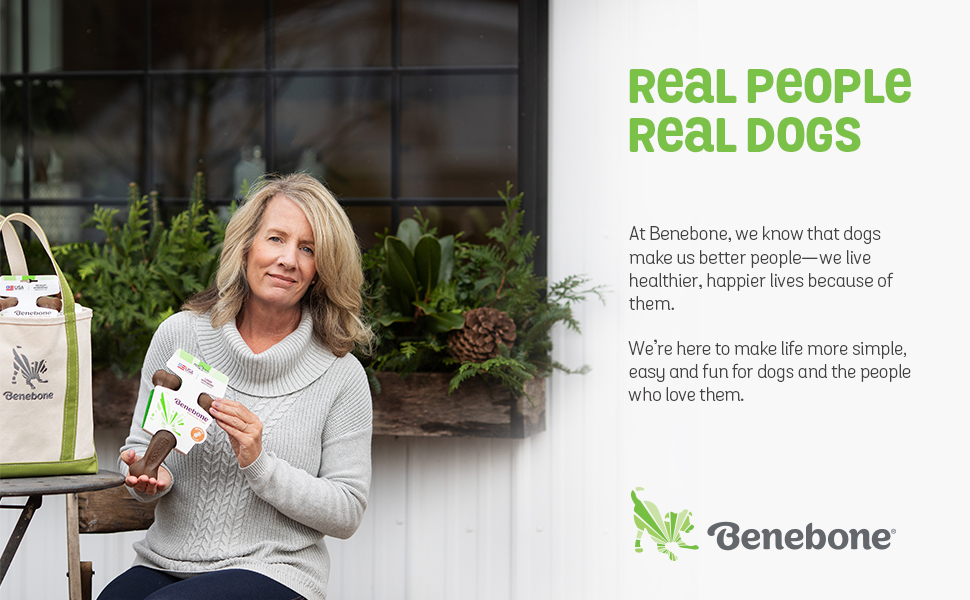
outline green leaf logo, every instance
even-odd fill
[[[181,435],[178,428],[184,425],[184,421],[180,417],[177,411],[170,415],[168,413],[164,393],[160,393],[160,406],[162,410],[164,422],[173,427],[172,431],[177,435]]]
[[[656,542],[658,552],[668,555],[671,561],[676,561],[677,557],[672,550],[676,548],[697,550],[699,546],[686,544],[682,539],[682,534],[688,533],[694,529],[694,525],[690,521],[691,514],[688,510],[684,510],[679,513],[668,512],[663,519],[657,506],[651,502],[647,501],[641,502],[636,493],[644,489],[637,487],[630,493],[634,504],[634,522],[638,530],[635,545],[635,552],[639,553],[643,551],[641,544],[641,536],[645,532]]]

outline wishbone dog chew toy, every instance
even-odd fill
[[[7,276],[0,276],[2,283],[1,289],[4,297],[0,299],[0,311],[7,311],[8,315],[19,317],[42,318],[54,316],[62,311],[62,304],[59,278],[55,275],[13,275]]]
[[[41,297],[37,298],[36,302],[37,306],[54,310],[60,312],[62,308],[62,303],[61,299],[54,297],[46,296]]]
[[[178,350],[165,365],[172,373],[161,368],[152,375],[153,388],[150,393],[142,428],[153,436],[143,458],[129,466],[129,473],[137,477],[143,474],[156,478],[159,467],[173,448],[184,455],[195,445],[204,441],[207,437],[206,430],[213,419],[209,411],[214,396],[219,397],[225,394],[228,381],[224,375],[184,351]]]
[[[144,474],[151,478],[158,478],[158,469],[170,452],[176,447],[177,441],[175,434],[165,428],[154,434],[143,457],[129,467],[129,473],[136,477]],[[180,389],[182,383],[181,378],[162,369],[158,369],[153,375],[152,382],[155,386],[160,386],[176,391]],[[208,394],[200,393],[197,401],[201,408],[208,414],[213,400]]]
[[[62,308],[62,301],[58,298],[50,296],[44,296],[36,298],[36,306],[53,310],[60,312]],[[0,299],[0,310],[4,310],[16,306],[19,302],[18,298],[12,297],[10,298],[4,297]]]
[[[176,446],[177,440],[175,435],[171,432],[167,430],[160,430],[152,437],[144,456],[129,467],[129,474],[137,478],[142,475],[146,475],[150,478],[157,478],[159,467],[171,451]]]
[[[168,372],[163,369],[159,369],[153,374],[152,381],[153,385],[166,387],[176,391],[180,389],[182,381],[178,376]],[[210,409],[213,399],[207,393],[200,393],[197,399],[198,404],[202,407],[205,412],[211,416]]]
[[[169,373],[163,369],[159,369],[153,374],[152,381],[153,385],[166,387],[174,391],[179,389],[181,385],[181,379],[176,375]]]

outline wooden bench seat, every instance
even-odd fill
[[[108,533],[143,530],[148,528],[154,521],[154,511],[157,501],[142,503],[132,497],[125,486],[122,486],[99,491],[78,493],[79,533]]]

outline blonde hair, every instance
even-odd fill
[[[367,347],[374,335],[361,319],[362,302],[361,291],[364,279],[358,242],[350,222],[344,211],[323,184],[307,174],[297,173],[291,175],[268,177],[257,182],[251,189],[243,206],[238,209],[228,224],[215,283],[186,302],[182,309],[200,313],[210,312],[212,326],[218,328],[236,318],[250,292],[246,272],[248,253],[259,230],[268,204],[276,196],[286,197],[301,207],[310,223],[314,236],[316,280],[303,297],[303,306],[312,316],[315,336],[337,356],[344,356],[358,344]]]

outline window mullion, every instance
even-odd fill
[[[155,186],[153,156],[153,140],[154,136],[153,127],[154,118],[153,111],[154,104],[153,100],[154,88],[151,73],[151,63],[152,51],[151,40],[152,36],[151,25],[151,0],[144,0],[143,4],[144,12],[143,17],[144,39],[143,72],[142,79],[143,83],[142,116],[143,139],[142,150],[143,190],[153,190]]]
[[[265,158],[268,172],[274,172],[278,170],[275,155],[275,95],[276,91],[275,78],[275,64],[274,9],[273,0],[266,0],[265,21],[265,79],[264,83],[265,109],[265,127],[264,144],[266,149]]]
[[[391,81],[391,202],[391,231],[396,231],[400,218],[401,143],[401,115],[402,111],[401,98],[401,0],[392,0],[391,27],[391,64],[392,68]]]
[[[23,213],[30,214],[30,202],[31,180],[30,176],[33,144],[31,128],[31,86],[29,52],[29,5],[28,0],[21,0],[21,50],[23,82],[23,122],[22,127],[23,153],[22,194],[23,203],[22,207]]]

